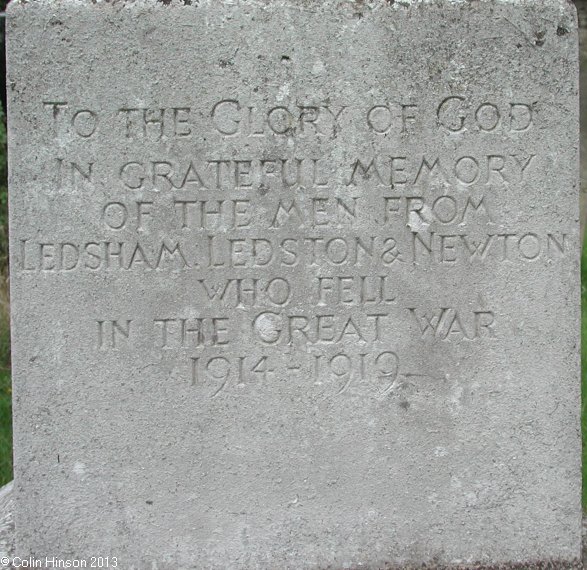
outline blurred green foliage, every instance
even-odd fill
[[[583,470],[583,508],[587,511],[587,248],[584,244],[582,255],[581,266],[581,311],[582,315],[581,324],[581,344],[582,348],[581,352],[582,390],[582,422],[583,444],[582,452]]]
[[[11,411],[11,379],[9,371],[4,370],[0,372],[0,486],[12,480],[12,429],[11,422],[12,418]]]

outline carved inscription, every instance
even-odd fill
[[[219,398],[257,389],[286,375],[320,397],[394,397],[421,381],[445,382],[448,371],[427,372],[415,356],[436,347],[487,346],[500,341],[507,320],[480,291],[469,290],[458,296],[442,290],[455,268],[484,274],[503,264],[528,272],[562,263],[571,249],[569,229],[562,220],[545,232],[534,227],[529,216],[515,215],[502,197],[529,189],[533,175],[549,167],[548,159],[532,146],[532,131],[541,127],[536,101],[490,97],[476,100],[452,93],[425,107],[417,100],[372,101],[361,108],[330,98],[307,102],[219,97],[205,108],[188,101],[168,106],[161,102],[98,110],[63,97],[40,102],[38,113],[48,120],[48,138],[76,142],[58,149],[46,168],[57,196],[84,193],[99,196],[85,213],[92,238],[80,240],[74,229],[17,235],[14,270],[29,276],[57,276],[64,281],[86,273],[116,280],[122,274],[150,281],[167,274],[183,296],[175,311],[158,307],[130,308],[126,314],[115,311],[100,315],[88,324],[88,341],[96,350],[123,357],[143,342],[151,346],[154,364],[170,361],[200,397]],[[125,141],[127,152],[105,160],[92,147],[107,135]],[[437,141],[435,152],[420,144],[423,133]],[[463,143],[465,136],[476,136],[475,150]],[[433,295],[429,282],[437,275],[440,281]]]

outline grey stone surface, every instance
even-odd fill
[[[578,8],[580,27],[579,26],[580,52],[580,99],[581,141],[580,154],[581,160],[580,165],[581,177],[581,243],[584,243],[585,228],[587,224],[587,4],[580,4]]]
[[[13,2],[8,15],[10,183],[15,439],[15,519],[17,555],[90,560],[92,556],[115,558],[120,568],[287,569],[449,567],[578,567],[581,541],[579,387],[578,63],[576,13],[568,2],[217,1],[182,3],[41,1]]]
[[[15,548],[15,536],[13,520],[13,502],[12,483],[11,483],[0,489],[0,568],[7,570],[12,570],[19,566],[14,566],[13,562],[20,563],[20,560],[16,557]],[[530,570],[535,569],[554,570],[557,568],[566,568],[571,569],[584,568],[587,561],[587,551],[586,547],[587,535],[587,520],[583,517],[582,538],[582,561],[569,564],[559,564],[551,562],[546,562],[500,565],[494,566],[494,568],[518,568],[518,570]],[[3,563],[2,558],[7,558]],[[420,569],[424,566],[420,564]],[[475,570],[479,570],[479,565]]]

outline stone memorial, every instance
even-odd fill
[[[359,569],[425,567],[568,568],[578,565],[581,542],[577,27],[574,6],[563,0],[516,1],[270,0],[130,1],[14,0],[8,12],[8,94],[15,441],[15,516],[17,556],[32,563],[130,569]]]

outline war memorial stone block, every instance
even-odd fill
[[[92,561],[125,569],[324,569],[503,564],[550,562],[557,568],[572,565],[580,556],[578,113],[577,25],[573,5],[561,0],[456,2],[239,0],[82,2],[71,0],[15,0],[8,14],[11,258],[14,363],[16,528],[18,556]]]

